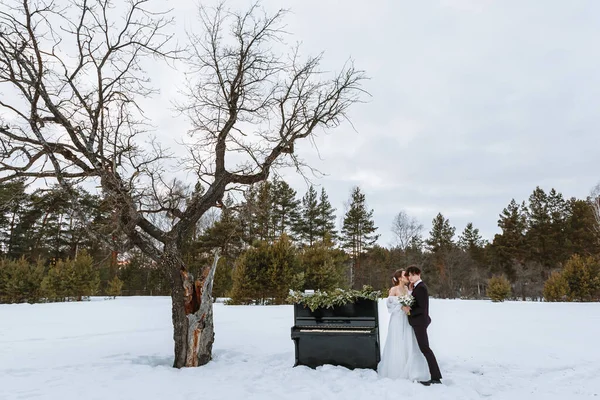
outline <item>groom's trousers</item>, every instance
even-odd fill
[[[442,376],[436,359],[434,354],[432,350],[430,349],[429,344],[427,332],[427,326],[413,326],[418,345],[421,351],[425,357],[427,361],[432,380],[441,380]]]

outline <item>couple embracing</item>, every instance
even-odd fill
[[[410,266],[404,270],[399,270],[395,272],[392,279],[394,284],[390,291],[386,302],[390,317],[387,339],[378,369],[379,376],[395,379],[407,379],[419,382],[427,386],[441,383],[442,376],[433,352],[430,348],[427,333],[427,328],[431,321],[429,314],[429,298],[428,289],[421,279],[421,270],[415,266]]]

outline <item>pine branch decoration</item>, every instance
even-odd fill
[[[313,312],[318,308],[331,308],[348,303],[353,303],[360,299],[378,300],[381,296],[381,291],[376,291],[371,287],[366,285],[360,290],[356,290],[352,289],[348,290],[340,289],[336,289],[332,292],[327,292],[318,290],[313,294],[307,294],[297,291],[292,291],[286,300],[291,304],[302,304]]]

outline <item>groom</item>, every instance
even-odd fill
[[[433,384],[441,384],[442,376],[433,351],[430,349],[427,332],[427,328],[431,321],[429,314],[429,300],[428,289],[421,279],[421,270],[417,267],[413,265],[408,267],[405,272],[405,275],[413,286],[412,296],[414,297],[415,301],[412,307],[404,306],[404,311],[408,313],[408,319],[409,323],[413,328],[419,347],[426,359],[429,367],[431,378],[429,381],[419,382],[426,386]]]

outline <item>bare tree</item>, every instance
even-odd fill
[[[408,215],[405,211],[400,211],[395,217],[393,221],[391,230],[396,236],[396,244],[403,252],[409,246],[414,237],[419,237],[423,229],[423,225],[419,223],[417,219]]]
[[[214,337],[211,294],[212,280],[218,257],[195,279],[190,276],[182,259],[182,246],[201,218],[211,208],[221,206],[225,191],[265,180],[273,168],[292,164],[301,170],[304,165],[294,150],[295,141],[311,137],[319,130],[336,127],[345,120],[350,106],[360,100],[363,73],[349,64],[330,79],[319,70],[320,56],[302,60],[296,47],[288,58],[277,52],[276,47],[282,47],[284,11],[269,15],[256,5],[243,13],[231,12],[221,6],[213,10],[200,8],[202,33],[190,35],[192,52],[185,57],[190,63],[188,100],[180,108],[191,118],[194,127],[186,144],[190,156],[185,162],[198,178],[188,185],[169,179],[166,164],[168,155],[157,142],[143,143],[143,136],[148,130],[148,123],[137,101],[154,93],[141,63],[145,58],[175,59],[180,54],[169,49],[171,37],[164,33],[171,21],[167,14],[149,8],[149,0],[126,0],[118,5],[126,8],[121,16],[110,0],[64,0],[62,7],[52,0],[0,0],[0,88],[4,93],[0,99],[0,183],[17,178],[54,179],[69,192],[84,181],[99,184],[106,199],[113,207],[117,224],[130,243],[155,261],[170,278],[175,349],[174,367],[195,366],[207,363],[211,358]]]

